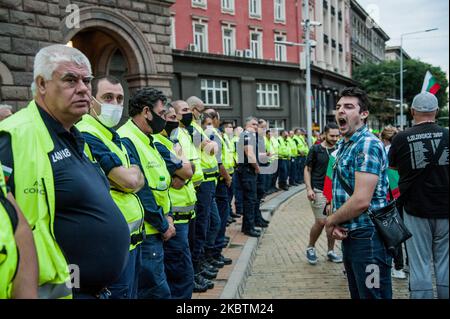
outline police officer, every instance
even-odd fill
[[[73,293],[75,298],[108,298],[106,288],[119,278],[127,260],[130,241],[129,229],[123,216],[111,197],[108,182],[99,166],[92,163],[86,155],[89,150],[80,132],[73,125],[89,111],[91,91],[91,67],[88,59],[79,50],[62,45],[53,45],[41,49],[37,54],[34,61],[34,81],[32,86],[34,98],[28,106],[0,123],[0,156],[3,166],[9,169],[10,174],[7,184],[16,199],[33,231],[39,264],[39,298],[71,298],[72,291],[66,283],[69,279],[68,263],[77,266],[80,271],[73,267],[75,278]]]
[[[191,109],[194,117],[194,119],[187,128],[200,157],[202,170],[204,175],[204,180],[197,188],[196,222],[195,241],[194,248],[192,256],[195,274],[201,274],[208,279],[214,279],[217,275],[218,269],[208,264],[205,257],[205,247],[208,237],[209,224],[211,221],[211,213],[214,199],[217,177],[219,172],[218,163],[215,155],[218,151],[218,146],[216,142],[211,141],[197,121],[201,122],[201,115],[205,109],[203,102],[198,97],[192,96],[186,101]],[[216,221],[216,214],[214,214],[212,221]],[[218,226],[213,223],[214,229]],[[212,238],[211,230],[209,238]]]
[[[197,199],[194,187],[191,179],[193,175],[193,166],[183,153],[183,150],[175,136],[179,125],[176,113],[171,105],[165,115],[166,125],[164,130],[159,134],[153,134],[154,145],[164,160],[168,171],[172,178],[172,182],[169,192],[172,208],[172,215],[176,231],[176,235],[169,240],[164,242],[164,262],[167,279],[171,292],[172,299],[190,299],[192,295],[194,283],[194,274],[188,238],[189,227],[189,223],[194,222],[195,214],[195,204]],[[208,290],[204,286],[203,291]]]
[[[92,84],[92,97],[90,113],[85,115],[76,127],[82,132],[92,152],[92,160],[99,163],[109,180],[111,187],[110,193],[112,197],[127,221],[130,233],[130,255],[126,266],[118,280],[108,287],[112,299],[133,299],[137,298],[137,283],[140,266],[141,252],[139,246],[143,239],[143,219],[144,213],[141,201],[134,195],[144,184],[144,177],[134,158],[130,156],[122,144],[118,133],[112,128],[119,123],[122,115],[124,95],[122,86],[118,80],[111,76],[97,77]]]
[[[298,145],[298,150],[299,158],[298,162],[299,168],[299,183],[304,183],[304,169],[307,156],[309,152],[309,148],[306,139],[306,132],[305,128],[295,129],[294,133],[297,137]]]
[[[290,153],[289,175],[289,186],[295,186],[299,185],[297,182],[299,170],[298,163],[298,155],[297,146],[296,142],[294,138],[294,132],[291,130],[287,139],[289,145]]]
[[[220,116],[219,112],[212,109],[207,109],[204,113],[210,115],[212,119],[213,128],[211,128],[213,135],[219,146],[220,150],[218,153],[220,160],[218,159],[220,174],[216,188],[215,199],[221,222],[219,231],[214,243],[210,249],[210,255],[208,260],[212,265],[220,267],[222,264],[227,265],[232,263],[231,259],[222,255],[222,248],[225,247],[225,235],[227,223],[230,215],[230,202],[229,195],[231,188],[232,180],[232,176],[234,172],[234,164],[233,149],[231,148],[231,144],[218,129],[220,125]]]
[[[38,271],[36,251],[32,233],[27,222],[20,211],[11,193],[7,193],[6,186],[2,169],[0,169],[0,274],[0,299],[7,299],[11,298],[18,299],[33,299],[37,298],[38,278]]]
[[[154,145],[152,134],[158,134],[163,130],[166,124],[164,117],[166,111],[165,107],[166,97],[161,91],[148,87],[139,90],[130,98],[129,107],[129,114],[131,118],[122,126],[118,130],[124,144],[129,152],[137,161],[145,176],[144,186],[137,194],[144,206],[145,214],[145,225],[146,237],[142,244],[142,264],[139,276],[139,287],[138,298],[143,299],[171,299],[171,294],[164,268],[164,255],[163,242],[171,239],[176,233],[171,214],[171,206],[169,194],[169,189],[172,179],[164,161]]]
[[[242,189],[243,195],[243,215],[242,232],[247,235],[253,237],[259,237],[261,233],[255,228],[256,224],[255,215],[255,205],[257,205],[257,191],[256,187],[257,181],[257,176],[260,172],[260,168],[258,164],[257,155],[257,142],[256,135],[258,127],[258,120],[252,116],[246,119],[245,124],[245,130],[241,133],[237,147],[238,157],[239,158],[236,172],[238,180]]]
[[[200,157],[192,139],[193,128],[191,124],[193,120],[193,114],[188,104],[182,100],[178,100],[171,103],[174,108],[178,118],[179,118],[179,126],[172,138],[177,139],[185,155],[192,165],[193,169],[193,174],[191,181],[196,190],[204,180],[204,175],[202,170]],[[193,292],[203,292],[214,287],[214,283],[211,281],[205,278],[200,273],[194,274],[194,285]],[[189,245],[192,257],[194,252],[196,232],[195,228],[196,224],[195,219],[189,223],[189,231],[188,235],[189,239]]]
[[[288,190],[287,180],[289,172],[290,162],[290,146],[288,140],[288,131],[282,129],[281,134],[278,138],[278,143],[279,165],[279,176],[278,183],[279,187],[283,190]]]

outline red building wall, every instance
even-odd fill
[[[190,43],[194,43],[193,36],[193,16],[202,17],[207,18],[208,32],[208,52],[215,54],[223,54],[222,35],[222,21],[232,22],[236,24],[236,50],[244,50],[250,48],[250,26],[256,26],[262,28],[263,38],[263,58],[266,60],[275,60],[275,45],[274,43],[275,31],[285,31],[287,36],[287,41],[298,42],[302,42],[301,36],[302,28],[300,24],[301,16],[301,0],[286,0],[286,19],[285,23],[276,23],[274,16],[274,0],[261,0],[262,19],[249,18],[249,0],[235,0],[235,11],[234,15],[223,13],[221,11],[221,0],[207,0],[207,9],[192,7],[192,0],[178,0],[171,8],[172,13],[175,18],[175,27],[176,49],[187,50]],[[287,47],[287,62],[299,63],[299,53],[302,47]]]

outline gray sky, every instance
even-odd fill
[[[418,58],[423,61],[442,68],[447,74],[447,79],[449,75],[449,0],[357,0],[366,11],[377,21],[378,14],[378,23],[391,39],[386,45],[393,46],[400,45],[400,35],[404,33],[419,31],[438,27],[438,30],[427,33],[422,33],[404,36],[403,39],[403,49],[413,58]]]

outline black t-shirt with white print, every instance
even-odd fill
[[[389,153],[389,162],[391,167],[397,168],[400,176],[399,183],[399,188],[402,195],[401,200],[404,204],[406,212],[417,217],[430,218],[449,218],[449,214],[448,210],[449,204],[449,130],[441,127],[433,123],[422,123],[397,134],[394,138]],[[431,164],[426,173],[422,171]]]

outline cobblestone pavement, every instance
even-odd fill
[[[313,266],[308,264],[305,255],[305,251],[309,241],[309,232],[314,220],[311,210],[303,190],[281,206],[273,216],[269,227],[260,241],[252,267],[251,273],[246,282],[242,297],[246,299],[263,298],[281,298],[286,299],[290,298],[307,299],[344,299],[349,298],[349,294],[343,264],[335,264],[326,260],[327,244],[325,232],[323,232],[316,245],[319,262]],[[393,298],[408,298],[408,285],[407,280],[393,279]],[[341,255],[340,242],[336,243],[336,251]]]

